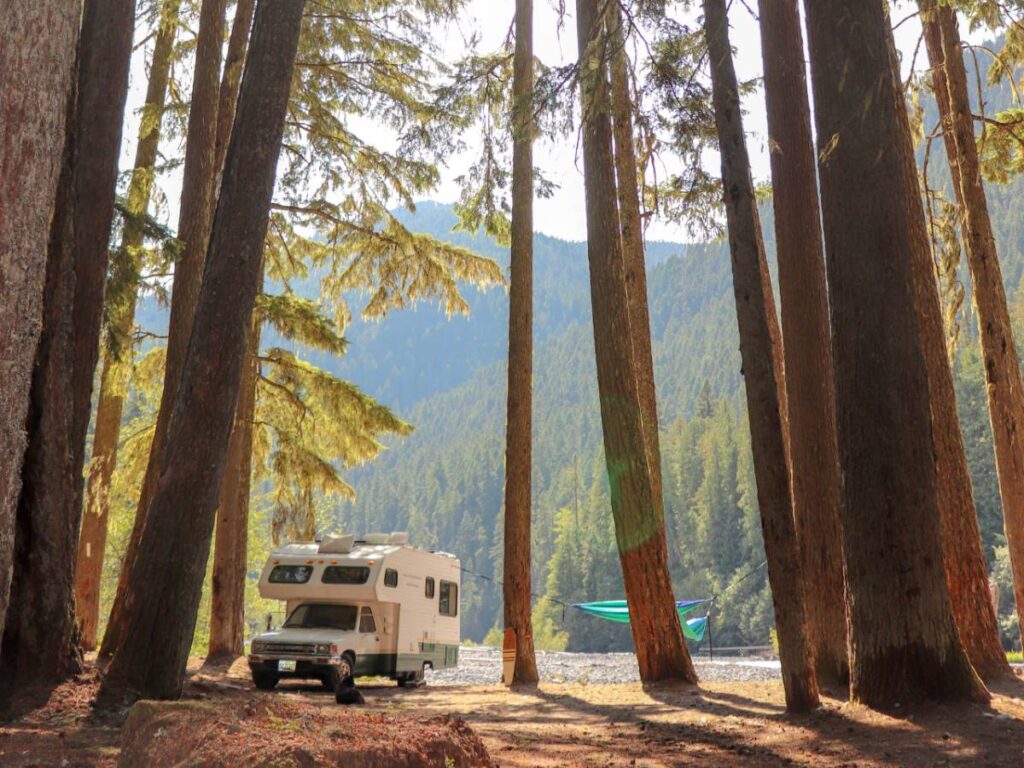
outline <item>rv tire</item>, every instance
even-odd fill
[[[422,687],[425,683],[425,675],[426,663],[424,663],[420,670],[401,674],[397,680],[399,687],[408,688]]]
[[[257,689],[267,691],[272,690],[277,686],[279,679],[276,675],[266,672],[260,672],[254,671],[252,675],[254,684]]]
[[[345,653],[342,657],[341,661],[338,667],[332,669],[325,675],[321,678],[324,688],[330,691],[336,691],[342,682],[348,677],[352,677],[354,670],[354,660],[349,653]]]

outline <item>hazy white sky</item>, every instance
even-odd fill
[[[535,148],[535,163],[559,188],[553,197],[535,202],[535,227],[537,231],[570,240],[582,240],[586,238],[582,170],[574,137],[554,143],[542,139]],[[445,47],[456,55],[465,50],[464,38],[476,29],[481,35],[481,51],[498,46],[507,33],[513,16],[514,3],[494,0],[470,0],[468,11],[458,26],[446,31]],[[535,54],[548,64],[567,63],[576,59],[575,22],[571,15],[575,4],[572,0],[566,0],[570,15],[561,31],[557,27],[556,0],[535,0]],[[759,77],[761,66],[759,34],[757,21],[742,3],[734,2],[730,10],[731,34],[738,76],[742,79]],[[767,180],[769,169],[766,142],[765,112],[762,97],[759,93],[745,99],[745,125],[754,176],[759,180]],[[121,169],[131,168],[138,127],[138,110],[144,100],[145,78],[141,49],[133,61],[131,90],[129,98],[130,119],[124,134]],[[459,197],[455,180],[472,160],[473,151],[463,157],[455,157],[442,172],[442,184],[430,198],[451,203]],[[168,224],[173,227],[177,224],[177,199],[180,192],[180,169],[160,181],[169,207]],[[897,29],[897,42],[908,61],[918,39],[920,28],[915,19]],[[681,241],[687,239],[682,227],[655,221],[646,232],[650,239]],[[902,3],[893,14],[901,19],[910,12]],[[756,0],[749,0],[747,4],[756,10]],[[685,20],[697,24],[695,15]]]

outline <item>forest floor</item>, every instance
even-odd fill
[[[820,710],[807,716],[785,715],[781,681],[707,682],[700,688],[635,684],[544,683],[538,688],[512,692],[498,685],[439,685],[406,691],[384,681],[367,681],[359,686],[367,701],[363,707],[344,708],[318,686],[287,682],[271,693],[253,691],[243,659],[230,668],[192,674],[184,696],[198,716],[186,727],[159,726],[151,736],[167,745],[168,765],[256,765],[282,744],[316,742],[313,762],[292,758],[280,765],[355,765],[359,762],[332,760],[328,744],[344,742],[398,743],[443,730],[472,754],[480,738],[497,767],[554,766],[824,766],[1024,766],[1024,680],[1001,685],[989,705],[931,705],[891,717],[845,702],[842,691],[831,691]],[[0,764],[6,768],[98,766],[156,765],[151,756],[138,763],[122,750],[123,727],[92,716],[91,705],[98,683],[95,672],[88,671],[77,680],[59,687],[46,705],[14,721],[0,723]],[[482,765],[446,759],[435,764]],[[193,762],[178,760],[192,754]]]

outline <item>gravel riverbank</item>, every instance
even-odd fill
[[[639,678],[635,656],[630,653],[579,653],[540,651],[536,655],[541,681],[556,683],[618,684],[638,682]],[[426,672],[428,685],[485,685],[499,683],[501,676],[501,652],[497,649],[475,646],[461,648],[458,666],[452,669]],[[695,663],[699,677],[706,682],[750,682],[780,679],[779,661],[732,658],[710,661],[705,658],[697,658]]]

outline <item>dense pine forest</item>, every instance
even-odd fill
[[[1019,765],[1024,733],[1024,364],[1024,4],[1019,0],[579,0],[563,2],[464,0],[7,0],[0,25],[0,765],[137,766],[909,765]]]

